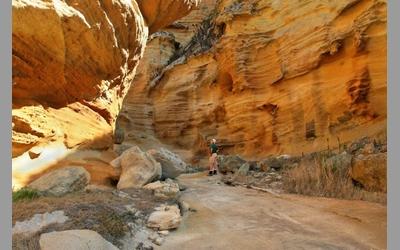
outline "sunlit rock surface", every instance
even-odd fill
[[[386,141],[386,121],[387,117],[386,98],[387,79],[386,74],[386,1],[366,0],[310,1],[306,2],[261,0],[243,1],[224,0],[219,3],[209,2],[210,13],[207,20],[199,24],[195,38],[184,48],[175,48],[171,42],[150,41],[151,52],[145,54],[143,62],[140,66],[144,75],[136,78],[124,102],[120,127],[125,130],[126,138],[125,143],[137,143],[145,145],[150,141],[168,145],[170,150],[180,153],[184,160],[194,163],[205,158],[207,140],[216,137],[223,153],[239,154],[249,159],[261,158],[271,154],[285,154],[300,155],[304,153],[338,148],[338,146],[366,136],[382,141]],[[181,41],[182,33],[169,30],[175,36],[175,42]],[[148,62],[158,54],[158,62]]]

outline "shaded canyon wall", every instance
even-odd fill
[[[144,52],[148,35],[182,17],[197,5],[197,0],[181,0],[177,1],[165,0],[127,1],[121,0],[89,1],[66,0],[62,1],[22,0],[12,0],[12,19],[12,143],[13,165],[13,187],[22,186],[38,175],[57,165],[83,165],[93,173],[92,178],[96,175],[112,175],[113,170],[107,170],[109,160],[115,157],[112,152],[102,152],[112,147],[113,142],[113,134],[116,118],[121,108],[122,101],[135,75],[137,66]]]

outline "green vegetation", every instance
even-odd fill
[[[40,196],[39,192],[33,189],[27,188],[26,187],[12,193],[12,201],[15,202],[22,200],[32,200],[36,198],[40,197]]]

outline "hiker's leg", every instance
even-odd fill
[[[218,154],[214,153],[212,155],[213,160],[212,161],[212,169],[210,170],[215,171],[216,171],[217,167],[217,155]]]
[[[209,174],[207,175],[212,175],[213,169],[213,156],[211,155],[209,159]]]
[[[217,174],[218,162],[218,158],[216,153],[215,155],[214,167],[213,174],[216,175]]]

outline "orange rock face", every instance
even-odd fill
[[[51,1],[13,0],[12,64],[13,104],[12,118],[13,124],[12,138],[13,152],[13,179],[17,187],[30,180],[29,176],[40,173],[50,166],[58,163],[68,155],[76,154],[76,150],[103,150],[111,146],[115,119],[121,107],[122,100],[126,93],[134,76],[139,61],[143,54],[149,32],[153,32],[158,28],[164,26],[185,15],[196,5],[198,1],[145,1],[111,1]],[[168,12],[168,17],[158,15],[160,10]]]
[[[149,28],[150,33],[153,33],[161,28],[169,25],[176,20],[184,16],[197,6],[200,0],[185,0],[181,1],[167,0],[136,0],[139,6]]]
[[[376,191],[387,192],[387,167],[386,169],[387,161],[387,153],[380,153],[378,154],[372,154],[364,156],[357,157],[354,161],[354,165],[351,169],[350,173],[353,179],[357,181],[363,185],[365,189],[370,190]]]
[[[218,3],[208,22],[203,22],[196,39],[186,43],[185,49],[176,50],[172,59],[179,58],[173,62],[165,63],[174,49],[170,41],[168,45],[162,44],[157,52],[155,41],[151,41],[152,50],[146,57],[162,54],[161,63],[140,65],[144,68],[157,68],[134,80],[130,92],[139,87],[143,94],[128,94],[123,103],[146,103],[146,112],[138,106],[123,105],[120,129],[132,137],[126,137],[125,143],[144,143],[153,140],[182,151],[185,159],[195,162],[204,150],[209,139],[217,138],[225,153],[236,153],[250,159],[262,158],[270,154],[298,154],[336,148],[341,144],[367,136],[386,141],[386,121],[387,117],[386,100],[386,1],[370,0],[307,1],[309,2],[259,0],[243,1],[225,0]],[[179,37],[183,35],[171,29],[166,29]],[[138,138],[143,131],[145,138]]]

